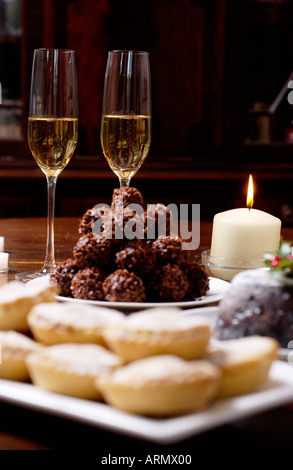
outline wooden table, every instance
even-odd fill
[[[45,258],[46,236],[46,218],[25,218],[21,219],[0,219],[0,235],[5,237],[5,251],[9,252],[9,274],[0,274],[0,283],[4,283],[5,281],[14,279],[16,273],[24,271],[39,270],[42,266]],[[55,218],[55,252],[56,262],[60,262],[71,256],[73,247],[79,236],[78,229],[79,219],[70,217],[68,218]]]
[[[100,463],[103,456],[112,455],[137,456],[142,459],[147,455],[190,454],[195,464],[199,453],[208,449],[219,449],[229,451],[232,447],[249,450],[255,449],[261,452],[272,446],[277,450],[284,449],[291,449],[293,440],[293,409],[291,405],[283,406],[250,418],[240,420],[232,424],[219,427],[215,429],[170,446],[161,446],[89,426],[44,413],[0,402],[0,450],[65,450],[67,460],[70,455],[75,456],[77,452],[81,452],[85,463],[87,458],[96,465]],[[0,219],[0,235],[5,237],[5,248],[10,254],[9,273],[0,275],[0,284],[13,280],[16,273],[41,267],[44,258],[46,230],[46,219],[29,218],[27,219]],[[77,230],[79,222],[77,218],[57,218],[55,224],[56,230],[55,234],[56,256],[57,261],[61,261],[70,256],[75,242],[79,236]],[[211,228],[211,223],[201,222],[201,249],[210,246]],[[293,229],[283,229],[284,238],[293,239]]]

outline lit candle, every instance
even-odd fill
[[[274,252],[279,248],[281,233],[281,221],[277,217],[262,211],[256,209],[252,209],[253,203],[253,187],[252,178],[250,174],[247,196],[247,207],[230,210],[214,215],[211,248],[211,257],[222,258],[221,264],[234,268],[243,266],[248,267],[251,265],[256,267],[255,262],[262,259],[265,252]],[[231,279],[236,272],[228,271],[225,279]],[[218,273],[217,277],[222,277],[223,273]]]
[[[3,272],[8,271],[8,268],[9,254],[4,252],[0,252],[0,272]]]
[[[3,252],[4,250],[4,237],[2,236],[0,236],[0,252]]]

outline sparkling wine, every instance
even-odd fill
[[[58,176],[70,160],[74,152],[77,143],[78,131],[78,121],[74,118],[29,118],[28,123],[28,140],[31,151],[37,163],[43,172],[49,176]]]
[[[151,141],[151,117],[143,115],[102,115],[101,142],[104,155],[111,169],[118,177],[127,178],[131,178],[138,170],[146,158],[148,153]]]

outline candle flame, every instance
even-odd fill
[[[254,199],[253,182],[252,176],[250,173],[248,185],[247,197],[246,204],[249,209],[250,209],[253,207]]]

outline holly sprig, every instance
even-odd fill
[[[280,279],[283,278],[285,282],[286,279],[293,281],[293,253],[292,242],[288,241],[284,241],[283,238],[280,243],[279,249],[274,253],[264,253],[264,261],[266,265],[270,268],[270,272],[277,275]]]

